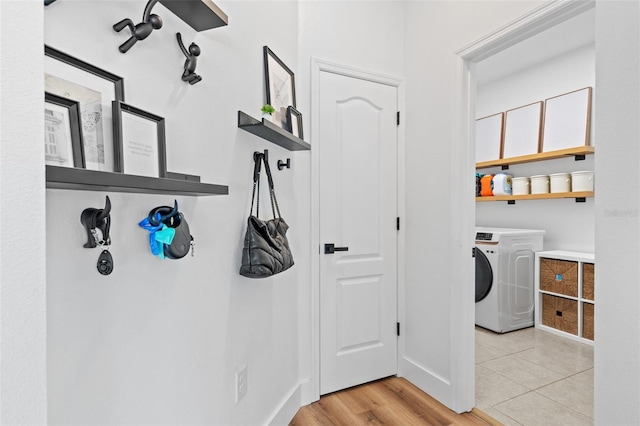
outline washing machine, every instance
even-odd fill
[[[475,324],[498,333],[503,333],[532,326],[534,325],[534,290],[535,252],[543,250],[543,230],[477,227],[475,239],[475,289]]]

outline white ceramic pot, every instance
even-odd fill
[[[594,189],[594,171],[577,171],[571,173],[572,181],[572,192],[593,191]]]
[[[534,175],[536,176],[531,176],[530,180],[531,184],[531,194],[544,194],[549,193],[549,176],[545,175]]]
[[[550,193],[563,193],[571,191],[571,176],[567,173],[556,173],[550,175]]]
[[[264,113],[263,112],[262,117],[265,121],[270,121],[271,123],[272,119],[272,116],[273,115]]]
[[[512,180],[512,195],[528,195],[530,192],[530,181],[529,177],[514,177]]]

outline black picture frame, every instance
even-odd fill
[[[79,113],[83,137],[82,141],[85,160],[85,168],[92,170],[115,171],[115,152],[114,145],[111,101],[125,102],[123,78],[45,44],[44,48],[45,62],[45,91],[78,101],[80,109]]]
[[[287,107],[287,117],[288,129],[290,133],[299,138],[303,140],[303,125],[302,114],[298,110],[291,106]]]
[[[122,102],[113,101],[112,105],[113,111],[114,125],[116,172],[144,176],[163,178],[167,178],[166,157],[166,141],[165,122],[164,118]]]
[[[290,106],[296,107],[295,82],[295,75],[286,65],[268,46],[263,46],[264,64],[265,92],[266,103],[274,107],[273,122],[281,128],[286,129],[288,125],[287,118],[287,108]]]
[[[80,122],[80,111],[79,102],[70,99],[45,92],[45,163],[49,165],[80,168],[85,168],[84,153],[82,139],[82,130]]]

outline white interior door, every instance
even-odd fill
[[[320,241],[320,393],[324,394],[394,374],[397,370],[397,232],[396,228],[397,206],[397,87],[328,72],[320,72],[319,89],[319,138],[317,146],[320,157],[319,229]],[[334,244],[335,252],[331,252],[328,244]]]

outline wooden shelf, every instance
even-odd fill
[[[210,0],[159,0],[159,2],[193,28],[197,31],[204,31],[210,29],[228,25],[228,16],[217,6]]]
[[[194,196],[228,195],[228,186],[211,184],[182,180],[162,178],[157,178],[74,168],[52,166],[46,165],[46,176],[47,188],[95,191],[106,191],[132,193],[147,193]]]
[[[595,153],[595,146],[582,146],[561,150],[527,155],[502,159],[487,161],[476,163],[476,169],[480,169],[493,167],[535,162],[580,155],[589,155]]]
[[[586,191],[582,192],[576,192],[554,193],[539,194],[517,195],[475,197],[476,202],[505,201],[518,200],[552,199],[567,198],[589,198],[594,197],[594,191]]]
[[[310,150],[310,144],[279,127],[269,121],[263,119],[260,121],[239,110],[238,112],[238,126],[239,128],[256,135],[268,141],[292,151],[305,150]]]

